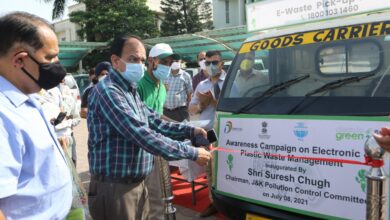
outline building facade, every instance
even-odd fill
[[[77,30],[79,30],[80,26],[74,23],[70,22],[69,18],[56,22],[53,23],[54,29],[59,41],[64,41],[68,42],[73,41],[79,41],[83,40],[77,35]],[[160,7],[161,6],[160,2],[162,1],[160,0],[147,0],[147,4],[151,11],[152,10],[155,14],[156,26],[159,28],[161,24],[163,16],[163,13]],[[86,10],[86,6],[82,3],[78,3],[70,6],[68,8],[69,13],[76,11],[84,11]]]
[[[79,30],[80,26],[74,23],[70,22],[70,18],[53,23],[53,24],[55,32],[56,33],[59,40],[60,41],[81,41],[80,37],[77,34],[77,30]],[[70,13],[76,11],[83,11],[87,10],[85,4],[81,3],[73,5],[72,5],[68,7],[69,14]]]
[[[245,5],[251,3],[260,1],[262,0],[212,0],[213,10],[213,24],[216,29],[223,28],[239,26],[246,25],[246,20]]]

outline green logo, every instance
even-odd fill
[[[228,157],[227,161],[226,161],[229,167],[230,173],[232,171],[233,165],[233,155],[231,154],[229,154]]]
[[[359,183],[363,192],[366,192],[366,178],[365,176],[366,170],[362,169],[361,168],[358,172],[358,176],[355,177],[355,179],[357,182],[358,183]]]
[[[363,133],[344,132],[340,132],[336,133],[336,139],[337,141],[348,140],[364,140],[365,136],[365,134]]]
[[[336,141],[351,140],[364,140],[370,137],[374,131],[370,130],[365,131],[358,132],[360,131],[354,132],[353,131],[347,132],[349,131],[343,132],[337,132],[336,135]]]

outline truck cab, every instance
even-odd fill
[[[364,144],[373,132],[389,124],[388,116],[390,112],[390,11],[383,11],[363,14],[263,31],[248,39],[243,43],[228,71],[217,108],[219,140],[213,163],[214,184],[212,190],[214,203],[219,210],[230,219],[312,219],[316,218],[333,219],[365,219],[366,214],[365,173],[368,167],[362,164],[354,164],[349,161],[364,162]],[[389,161],[385,160],[385,170],[389,172]]]

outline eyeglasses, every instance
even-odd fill
[[[215,60],[217,61],[206,61],[205,64],[206,66],[210,66],[210,64],[217,65],[218,65],[218,64],[220,61]]]

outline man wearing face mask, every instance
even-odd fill
[[[223,61],[221,61],[221,55],[219,51],[208,51],[206,54],[206,74],[211,76],[201,82],[200,82],[196,88],[189,106],[189,110],[190,114],[200,113],[199,120],[210,120],[209,124],[205,128],[208,130],[213,128],[215,119],[216,112],[216,108],[219,96],[226,74],[223,69]]]
[[[197,61],[199,66],[198,73],[193,77],[192,82],[193,90],[194,92],[196,88],[199,83],[204,80],[208,78],[208,75],[206,71],[205,72],[206,68],[205,62],[206,60],[206,52],[204,51],[200,51],[197,57]]]
[[[144,76],[138,84],[138,91],[143,102],[149,107],[161,115],[161,118],[168,121],[173,121],[163,114],[163,108],[167,95],[166,88],[163,81],[168,78],[171,72],[171,68],[170,67],[174,59],[180,59],[179,55],[175,54],[169,45],[164,43],[159,43],[152,47],[149,53],[147,70]],[[162,198],[161,180],[160,173],[160,164],[155,156],[155,162],[151,174],[147,176],[145,182],[148,189],[150,206],[150,209],[148,218],[157,220],[159,219],[164,220],[164,202]]]
[[[226,74],[223,68],[223,63],[221,59],[221,53],[218,51],[207,51],[206,56],[206,72],[210,77],[205,80],[200,82],[196,88],[191,101],[189,109],[190,114],[200,113],[199,120],[208,120],[210,121],[206,127],[205,125],[205,129],[209,130],[214,128],[214,124],[216,115],[216,108],[218,101],[220,93]],[[200,216],[205,217],[211,216],[217,212],[217,210],[212,202],[211,190],[212,182],[212,175],[211,166],[210,164],[205,166],[205,171],[207,175],[209,192],[209,197],[211,202],[210,206],[203,211]]]
[[[179,55],[173,53],[173,51],[169,45],[164,43],[159,43],[152,47],[149,53],[147,64],[147,69],[143,77],[138,84],[138,90],[141,100],[150,108],[160,114],[162,119],[169,121],[172,121],[163,115],[163,108],[167,95],[166,88],[164,85],[164,81],[169,75],[171,71],[170,66],[174,58],[175,59],[180,59]],[[160,165],[155,157],[155,162],[151,174],[147,176],[145,182],[148,189],[149,197],[150,209],[148,217],[149,219],[164,220],[164,202],[162,199],[162,193],[160,175]]]
[[[53,127],[44,115],[41,107],[32,94],[44,89],[48,90],[58,85],[65,76],[66,72],[59,62],[58,57],[59,50],[57,38],[49,23],[43,19],[24,12],[16,12],[0,17],[0,81],[0,153],[1,157],[0,164],[0,216],[10,219],[64,219],[69,212],[72,200],[72,189],[70,173],[64,154],[57,140]]]
[[[162,115],[163,113],[163,108],[166,98],[166,89],[164,85],[164,80],[167,79],[171,71],[170,67],[174,59],[180,59],[180,56],[174,53],[169,45],[164,43],[160,43],[152,47],[149,53],[147,69],[144,76],[138,84],[138,91],[141,98],[147,106],[151,108],[158,113]]]
[[[255,52],[253,51],[244,55],[244,59],[241,61],[240,68],[238,71],[235,81],[236,85],[240,95],[243,96],[251,89],[260,85],[265,85],[269,83],[269,81],[268,72],[257,70],[254,68],[255,60]]]
[[[191,75],[180,68],[181,64],[180,60],[172,62],[171,69],[171,73],[167,79],[164,82],[167,88],[167,99],[164,105],[164,115],[176,121],[181,122],[185,120],[190,121],[188,110],[188,105],[191,99],[192,93],[193,92],[192,87]]]
[[[109,71],[111,67],[111,65],[109,62],[105,61],[101,62],[96,66],[94,73],[94,77],[91,80],[93,85],[88,87],[85,90],[82,96],[81,103],[80,117],[82,118],[86,118],[88,109],[87,107],[88,103],[88,97],[91,90],[93,86],[94,85],[105,78]]]
[[[181,139],[191,138],[195,135],[203,135],[206,139],[207,135],[206,130],[180,124],[167,122],[160,119],[160,115],[145,105],[140,98],[136,88],[144,73],[145,49],[143,44],[138,37],[131,35],[125,35],[114,39],[111,48],[111,58],[112,68],[106,78],[93,88],[89,97],[87,118],[88,122],[89,134],[88,144],[89,150],[88,154],[90,167],[91,179],[89,195],[94,198],[90,203],[90,209],[93,219],[122,219],[139,220],[148,219],[149,211],[148,190],[145,186],[145,179],[150,173],[153,167],[153,155],[160,155],[168,160],[191,159],[202,165],[206,164],[211,158],[211,154],[203,148],[196,148],[186,145],[185,142],[175,141],[169,138]]]

